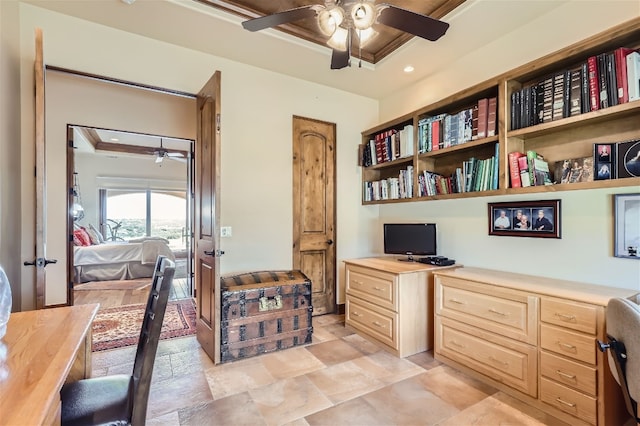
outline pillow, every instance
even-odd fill
[[[85,230],[83,229],[77,229],[79,230],[74,230],[73,235],[74,233],[74,245],[76,242],[76,238],[78,239],[79,245],[84,246],[89,246],[91,245],[91,241],[89,236]]]
[[[95,244],[101,244],[105,242],[105,240],[101,232],[97,229],[91,224],[89,224],[89,228],[94,231],[97,237],[98,241],[99,242]]]
[[[74,231],[73,236],[73,240],[74,246],[83,246],[81,239],[78,236],[76,231]]]
[[[92,245],[96,245],[101,244],[97,231],[90,225],[89,224],[89,229],[85,228],[83,228],[84,230],[88,235],[90,239],[90,241]]]

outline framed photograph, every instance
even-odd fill
[[[630,140],[632,141],[621,142],[617,144],[617,178],[640,177],[640,140]]]
[[[489,235],[524,237],[553,238],[561,239],[561,232],[560,213],[561,201],[559,200],[548,200],[516,202],[488,203],[488,221]]]
[[[623,258],[640,259],[640,192],[633,194],[614,194],[614,256]]]
[[[594,170],[593,174],[595,180],[604,180],[615,179],[616,145],[615,143],[596,143],[594,146],[594,157],[593,155]]]

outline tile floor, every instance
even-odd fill
[[[563,425],[559,421],[461,373],[434,360],[431,352],[424,352],[402,359],[385,352],[344,326],[344,316],[326,315],[313,318],[314,336],[311,344],[216,366],[209,359],[193,337],[160,341],[149,400],[147,425],[431,425]],[[134,347],[93,353],[93,376],[121,373],[130,374],[135,351]]]

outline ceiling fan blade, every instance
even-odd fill
[[[162,163],[164,158],[164,156],[162,155],[157,155],[155,161],[156,164]]]
[[[388,4],[380,4],[381,10],[377,20],[380,23],[431,41],[435,41],[444,35],[449,27],[448,23],[395,6]]]
[[[350,55],[349,48],[345,51],[340,51],[335,49],[332,51],[331,64],[331,69],[341,69],[349,66]]]
[[[256,31],[303,19],[310,18],[315,16],[319,7],[324,7],[319,5],[308,5],[276,13],[262,17],[252,19],[242,22],[242,27],[250,31]]]
[[[187,163],[187,159],[186,158],[171,156],[167,157],[171,160],[178,161],[178,162]]]
[[[180,157],[184,157],[184,155],[182,153],[178,152],[168,152],[165,154],[169,157],[173,158]]]

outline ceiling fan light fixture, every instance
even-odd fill
[[[326,36],[328,37],[332,36],[335,31],[337,27],[335,21],[328,10],[324,9],[318,14],[318,18],[317,20],[320,31]]]
[[[366,29],[360,30],[357,31],[358,39],[360,48],[365,47],[367,43],[373,39],[379,33],[376,31],[371,27]]]
[[[347,49],[348,30],[341,27],[337,27],[335,31],[331,37],[326,43],[332,48],[339,51],[346,51]]]
[[[364,30],[370,28],[374,23],[376,18],[375,7],[373,4],[367,1],[362,1],[353,5],[351,11],[351,16],[353,23],[354,27],[359,30]]]

